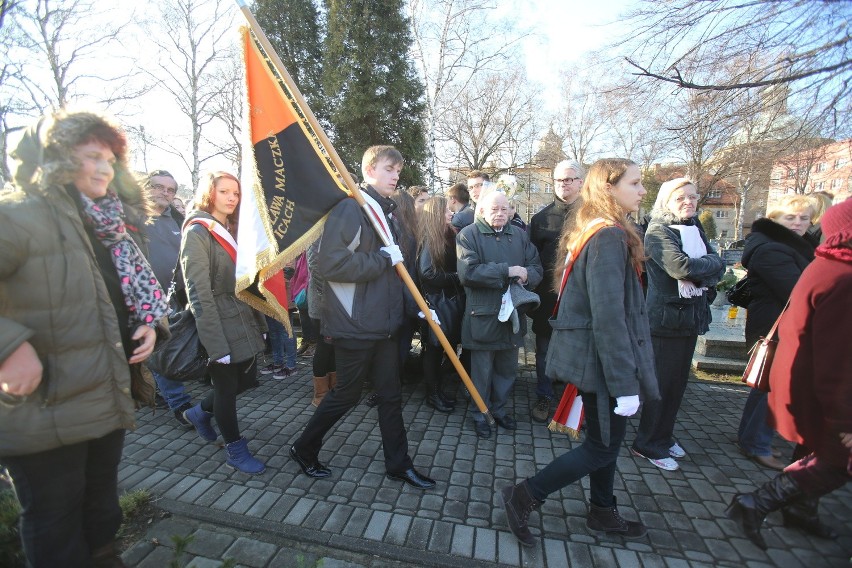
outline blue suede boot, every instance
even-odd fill
[[[226,464],[244,473],[252,475],[263,473],[265,469],[264,463],[253,457],[250,453],[247,447],[247,440],[242,437],[239,440],[226,444],[227,459]]]
[[[211,420],[214,414],[204,411],[199,403],[183,412],[183,416],[196,430],[200,437],[210,442],[214,442],[219,437],[211,424]]]

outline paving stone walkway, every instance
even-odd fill
[[[773,475],[738,453],[733,442],[747,390],[741,385],[693,381],[689,384],[675,434],[688,455],[677,472],[665,472],[629,454],[625,445],[620,455],[615,490],[620,510],[627,518],[640,518],[649,528],[649,537],[636,541],[590,533],[585,525],[588,483],[570,486],[550,497],[530,521],[534,534],[543,536],[536,547],[523,549],[508,530],[496,490],[526,478],[577,443],[527,419],[535,398],[534,371],[530,365],[522,365],[514,395],[518,428],[480,441],[472,432],[471,419],[461,407],[447,416],[425,406],[422,385],[407,384],[403,387],[404,419],[408,427],[409,447],[415,466],[438,481],[437,489],[422,492],[385,478],[376,411],[360,403],[330,434],[319,458],[333,469],[330,479],[308,479],[286,453],[311,414],[311,372],[302,359],[297,374],[283,381],[263,378],[260,386],[243,394],[238,402],[240,423],[251,449],[267,463],[267,472],[254,478],[226,467],[223,448],[203,442],[193,431],[179,428],[169,412],[140,413],[137,430],[128,434],[119,476],[122,490],[150,489],[157,499],[156,505],[172,513],[174,517],[157,522],[146,537],[123,554],[128,566],[165,567],[174,555],[171,535],[194,535],[180,565],[208,567],[227,565],[262,567],[430,566],[631,567],[770,566],[787,567],[849,566],[852,549],[852,493],[848,487],[821,500],[821,515],[842,533],[838,541],[823,541],[783,527],[778,514],[771,514],[763,531],[770,549],[764,553],[739,534],[723,513],[734,492],[750,490]],[[639,419],[631,418],[626,443],[632,442]],[[779,439],[775,444],[790,456],[792,445]],[[191,385],[196,399],[205,393],[205,386]]]

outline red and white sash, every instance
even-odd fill
[[[203,218],[194,218],[185,222],[183,228],[184,230],[193,224],[199,224],[207,228],[211,235],[225,250],[236,265],[237,249],[237,244],[232,235],[221,224],[214,220]]]

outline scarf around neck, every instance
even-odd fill
[[[107,195],[95,201],[80,192],[83,220],[92,228],[96,237],[107,249],[118,274],[121,289],[129,315],[129,321],[132,329],[142,325],[154,326],[158,320],[168,313],[168,307],[165,301],[163,291],[152,270],[133,239],[128,233],[123,219],[124,213],[122,204],[114,191],[108,190]]]

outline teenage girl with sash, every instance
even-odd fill
[[[228,465],[245,473],[258,474],[264,471],[265,465],[250,454],[246,439],[241,436],[237,421],[236,396],[257,381],[256,355],[264,349],[263,333],[267,327],[261,315],[235,297],[236,240],[240,187],[238,179],[227,172],[212,172],[200,184],[195,200],[197,207],[185,220],[179,258],[191,311],[195,318],[200,339],[211,360],[210,371],[213,389],[200,403],[184,412],[184,416],[196,429],[200,437],[214,443],[218,436],[211,423],[214,416],[226,447]]]
[[[558,250],[567,255],[565,270],[556,284],[559,297],[552,324],[553,333],[546,363],[546,373],[551,378],[568,382],[569,386],[551,425],[551,430],[575,432],[579,427],[578,416],[585,416],[585,440],[581,445],[558,457],[532,477],[500,491],[509,526],[522,545],[533,546],[536,542],[528,527],[529,514],[541,506],[547,496],[587,476],[590,480],[590,504],[586,522],[590,530],[622,535],[628,538],[643,537],[648,531],[641,522],[629,521],[619,515],[613,490],[617,456],[625,438],[627,418],[638,411],[641,396],[644,400],[659,398],[649,327],[640,277],[644,255],[641,235],[628,215],[637,214],[644,191],[638,166],[627,159],[602,159],[591,166],[581,191],[583,201],[572,229],[563,232]]]

